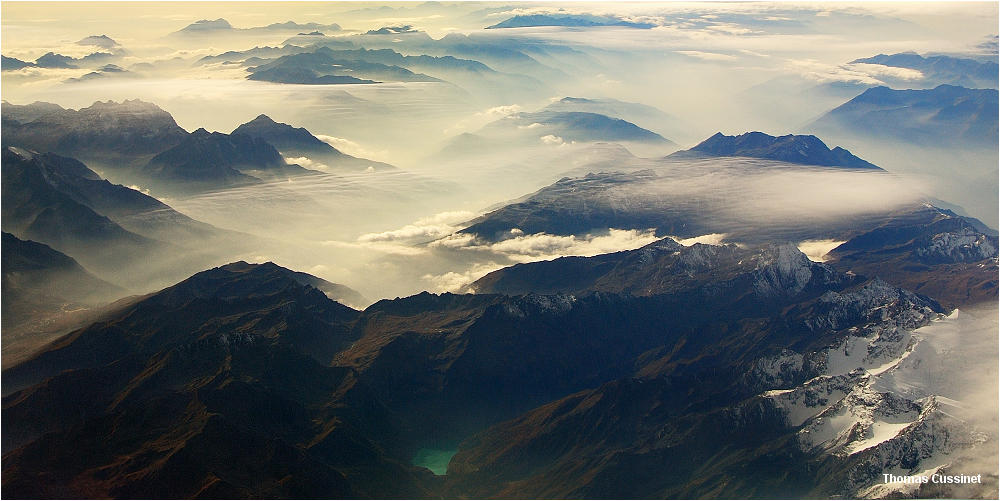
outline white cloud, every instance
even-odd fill
[[[734,61],[738,59],[735,56],[719,53],[689,50],[677,50],[676,53],[708,61]]]
[[[821,82],[854,82],[872,85],[884,85],[884,82],[863,71],[851,68],[846,65],[830,64],[811,59],[788,59],[785,66],[787,70],[794,72],[805,78]]]
[[[483,242],[471,235],[463,234],[454,234],[429,244],[430,248],[446,248],[465,251],[473,251],[491,253],[505,258],[513,262],[528,262],[552,259],[565,256],[590,256],[638,248],[658,240],[654,230],[631,230],[611,229],[605,234],[577,236],[550,235],[546,233],[524,234],[515,228],[511,233],[514,237],[492,243]]]
[[[680,244],[686,246],[690,246],[698,243],[712,245],[720,245],[727,235],[723,233],[714,233],[710,234],[702,235],[685,239],[681,239],[676,237],[671,237]]]
[[[846,242],[829,239],[822,240],[807,240],[798,243],[797,247],[802,252],[811,260],[815,262],[824,262],[826,256],[831,250]]]
[[[421,218],[414,222],[397,229],[387,231],[363,234],[356,239],[359,244],[367,244],[379,242],[410,241],[418,240],[439,239],[454,233],[458,228],[454,225],[468,220],[474,216],[473,212],[463,211],[448,211]]]
[[[314,136],[332,146],[343,153],[353,156],[375,160],[387,158],[388,152],[384,151],[378,151],[370,150],[355,142],[348,139],[326,135],[314,134]]]
[[[492,107],[467,117],[459,121],[452,126],[447,128],[443,132],[447,135],[453,135],[464,132],[477,129],[495,120],[507,118],[524,110],[519,104],[511,104]]]
[[[859,63],[845,65],[846,68],[877,77],[887,77],[905,80],[919,80],[924,78],[924,75],[918,70],[907,68],[893,67],[879,64]]]
[[[560,145],[564,143],[564,141],[561,137],[553,135],[548,135],[540,137],[541,142],[545,144]]]
[[[512,105],[506,105],[493,107],[476,114],[478,116],[483,116],[489,118],[502,118],[522,111],[523,109],[520,105],[514,104]]]
[[[491,261],[486,263],[479,263],[474,265],[466,271],[460,273],[453,271],[438,275],[430,274],[423,275],[422,279],[432,284],[433,292],[474,293],[475,291],[470,288],[469,285],[483,276],[493,271],[503,268],[504,266]]]
[[[329,171],[329,167],[322,163],[313,161],[307,157],[284,157],[286,164],[293,165],[297,165],[309,169],[325,171]]]
[[[732,35],[744,35],[758,33],[762,33],[762,32],[753,30],[731,23],[723,23],[706,27],[707,30],[715,31]]]
[[[435,224],[455,224],[467,221],[476,215],[475,213],[468,211],[446,211],[427,217],[419,219],[414,223],[418,225]]]

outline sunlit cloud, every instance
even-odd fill
[[[542,143],[552,145],[560,145],[564,143],[564,141],[561,137],[553,135],[546,135],[539,138]]]
[[[505,266],[492,262],[478,263],[463,272],[450,271],[442,274],[426,274],[421,278],[430,283],[432,292],[472,293],[476,292],[469,286],[475,281],[487,274],[502,268]]]
[[[815,262],[823,262],[827,259],[825,257],[831,250],[846,242],[830,239],[824,239],[820,240],[807,240],[798,243],[797,248],[811,260]]]
[[[446,248],[465,251],[486,252],[502,256],[514,262],[528,262],[552,259],[565,256],[589,256],[638,248],[658,240],[653,229],[645,230],[631,230],[611,229],[605,234],[589,234],[581,236],[566,236],[543,233],[525,234],[516,228],[511,231],[513,237],[492,243],[482,241],[471,235],[463,234],[452,235],[429,244],[430,248]]]
[[[878,64],[860,63],[845,64],[845,68],[876,77],[886,77],[904,80],[920,80],[924,78],[923,73],[919,70],[908,68],[895,67]]]
[[[286,157],[285,162],[290,165],[298,165],[305,168],[310,169],[324,171],[324,172],[329,171],[329,167],[322,163],[314,161],[307,157]]]
[[[720,53],[689,50],[677,50],[676,53],[703,60],[710,61],[717,61],[728,62],[738,60],[735,56]]]
[[[523,111],[523,107],[517,104],[503,105],[491,107],[464,118],[444,130],[445,135],[453,135],[469,131],[478,129],[487,124],[496,120],[509,117]]]
[[[375,151],[367,148],[354,141],[347,139],[326,135],[314,134],[316,138],[329,144],[343,153],[353,156],[375,160],[380,160],[388,157],[388,152],[384,151]]]
[[[363,244],[367,243],[424,240],[441,238],[454,232],[458,229],[455,225],[469,220],[476,215],[472,212],[464,211],[447,211],[423,218],[397,229],[381,232],[364,234],[358,237],[357,241]]]

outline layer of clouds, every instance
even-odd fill
[[[456,224],[470,219],[475,216],[472,212],[464,211],[451,211],[441,213],[425,218],[421,218],[413,223],[394,230],[374,233],[366,233],[357,238],[358,243],[365,244],[384,242],[392,242],[437,239],[447,236],[457,230]]]
[[[314,136],[345,154],[357,157],[380,161],[387,156],[387,152],[380,150],[373,150],[365,147],[354,141],[348,139],[328,135],[314,134]]]
[[[449,136],[476,130],[491,122],[512,116],[525,110],[520,104],[511,104],[491,107],[460,119],[459,121],[448,127],[443,130],[444,134]]]
[[[671,237],[680,244],[686,246],[690,246],[696,244],[721,245],[727,236],[725,233],[714,233],[683,239]]]
[[[643,230],[608,229],[607,233],[578,236],[566,236],[543,233],[525,234],[520,230],[515,228],[510,232],[514,237],[492,243],[486,242],[467,234],[454,234],[429,244],[430,248],[443,248],[462,251],[494,254],[515,262],[528,262],[553,259],[566,256],[590,256],[638,248],[658,240],[653,229]]]
[[[287,164],[291,165],[295,164],[308,169],[317,170],[327,172],[329,171],[329,167],[322,163],[314,161],[307,157],[285,157],[284,159]]]
[[[431,285],[431,292],[474,293],[475,291],[470,288],[470,284],[487,274],[493,271],[503,268],[505,266],[491,261],[486,263],[479,263],[462,272],[457,272],[451,271],[441,274],[426,274],[421,278]]]
[[[712,52],[708,52],[691,50],[677,50],[676,53],[707,61],[720,61],[725,62],[736,61],[737,57],[731,55]]]

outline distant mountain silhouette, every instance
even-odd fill
[[[98,278],[87,271],[72,258],[44,244],[28,240],[22,240],[4,231],[2,236],[3,312],[2,316],[4,330],[26,321],[91,304],[105,302],[125,294],[125,290]],[[5,343],[12,341],[5,337]]]
[[[737,136],[727,136],[719,132],[692,148],[672,155],[679,158],[695,155],[724,156],[740,156],[776,160],[798,164],[866,169],[881,169],[876,166],[853,155],[849,151],[838,146],[831,150],[817,137],[810,135],[790,135],[774,137],[760,132],[750,132]]]
[[[316,84],[373,83],[381,81],[431,82],[439,80],[423,74],[413,72],[403,67],[367,61],[353,57],[342,58],[339,52],[326,47],[320,47],[311,52],[307,52],[285,55],[261,65],[248,68],[250,72],[247,79],[283,83]]]
[[[968,146],[995,148],[998,137],[998,91],[994,89],[972,89],[948,85],[942,85],[930,90],[896,90],[885,87],[876,87],[868,90],[826,114],[810,125],[808,129],[842,135],[882,139],[889,139],[931,147],[937,145],[948,147],[956,142]]]
[[[586,14],[535,14],[531,15],[517,15],[499,23],[486,27],[488,29],[531,27],[550,26],[577,27],[617,26],[648,29],[656,26],[652,24],[632,22],[609,16],[602,16]]]
[[[922,73],[922,81],[976,88],[996,88],[998,84],[998,72],[1000,67],[996,61],[981,61],[944,55],[924,56],[911,52],[906,52],[889,55],[881,54],[867,58],[856,59],[851,63],[859,63],[878,64],[892,67],[913,69]]]
[[[14,146],[41,152],[50,152],[77,158],[89,163],[95,162],[119,168],[144,163],[154,155],[175,145],[189,134],[178,126],[170,114],[153,104],[137,100],[126,100],[120,103],[96,101],[92,106],[78,110],[63,109],[46,103],[32,103],[33,116],[26,114],[25,108],[4,104],[1,110],[5,119],[2,135],[3,145]]]
[[[79,201],[73,189],[60,181],[63,176],[94,180],[97,176],[77,162],[50,154],[38,155],[8,147],[3,149],[3,212],[3,229],[22,238],[44,243],[62,252],[84,258],[92,267],[96,259],[126,263],[144,254],[151,253],[163,244],[129,231]]]
[[[289,176],[315,173],[296,165],[288,165],[274,147],[262,139],[241,134],[210,133],[203,128],[195,131],[175,146],[153,157],[143,169],[143,174],[166,189],[183,192],[254,184],[260,182],[260,177]]]
[[[13,71],[25,68],[26,67],[32,67],[37,65],[32,62],[28,62],[15,58],[6,56],[2,56],[0,59],[0,70],[5,71]]]
[[[237,127],[231,134],[236,135],[240,134],[264,140],[279,150],[284,156],[293,158],[306,157],[314,161],[320,162],[329,167],[341,167],[364,170],[370,167],[377,170],[394,169],[391,165],[380,162],[354,157],[341,152],[329,144],[317,138],[304,128],[297,128],[287,124],[276,122],[266,115],[261,114],[253,120]]]

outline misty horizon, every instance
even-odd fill
[[[997,3],[359,2],[7,2],[1,20],[3,117],[4,351],[4,495],[8,497],[701,498],[976,497],[996,495],[997,474],[982,458],[996,458],[998,161],[998,7]],[[881,479],[930,472],[979,475],[982,485],[920,487]]]

